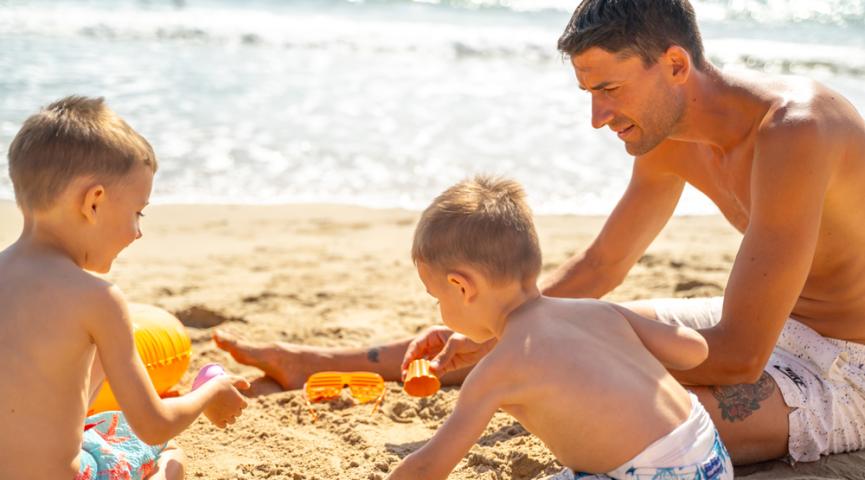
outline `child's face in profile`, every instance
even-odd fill
[[[99,204],[97,242],[90,249],[86,269],[100,273],[107,273],[118,254],[135,240],[142,236],[139,223],[144,207],[148,204],[154,175],[150,168],[142,165],[134,168],[127,176],[105,187],[105,199]]]
[[[457,332],[465,335],[472,339],[479,338],[487,339],[489,334],[476,320],[481,317],[472,302],[468,302],[460,286],[450,281],[447,272],[419,261],[417,267],[419,276],[429,294],[437,300],[443,323],[448,327]]]

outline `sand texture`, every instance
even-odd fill
[[[252,380],[260,376],[258,370],[238,365],[209,341],[212,330],[220,326],[253,340],[298,342],[310,345],[360,347],[413,335],[425,327],[439,322],[434,301],[425,293],[408,256],[411,236],[418,213],[398,210],[372,210],[343,206],[151,206],[143,223],[144,237],[121,255],[109,277],[121,287],[130,301],[150,303],[170,310],[186,324],[193,343],[193,360],[179,388],[185,392],[199,366],[215,361]],[[267,379],[255,381],[256,396],[239,422],[223,431],[201,418],[177,439],[188,457],[188,479],[383,479],[401,458],[423,444],[450,413],[459,390],[445,389],[432,397],[419,400],[405,395],[397,383],[390,383],[381,413],[370,416],[370,405],[355,405],[346,397],[330,404],[319,404],[320,418],[313,423],[299,391],[283,392]],[[613,300],[721,295],[741,237],[719,217],[675,218],[635,267],[625,283],[607,298]],[[536,479],[561,470],[544,445],[501,411],[453,473],[451,479]],[[549,217],[537,219],[547,272],[590,241],[603,223],[601,217]],[[865,454],[859,452],[793,468],[777,462],[738,469],[739,476],[756,479],[783,478],[795,479],[865,478]],[[17,237],[20,227],[19,215],[12,204],[0,202],[0,240],[5,246]]]

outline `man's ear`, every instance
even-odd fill
[[[105,187],[101,184],[93,184],[86,190],[81,208],[81,212],[88,223],[93,224],[96,222],[97,216],[101,208],[106,196]]]
[[[448,272],[447,276],[447,280],[450,287],[459,289],[465,304],[470,302],[477,296],[477,284],[471,277],[471,276],[463,272],[452,271],[454,272]]]
[[[693,66],[690,54],[683,47],[676,45],[671,45],[662,56],[661,60],[667,68],[673,83],[678,84],[684,84],[689,77]]]

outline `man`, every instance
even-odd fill
[[[687,182],[704,192],[744,236],[723,299],[643,301],[624,305],[645,317],[697,327],[709,344],[709,358],[697,368],[672,373],[696,394],[709,411],[737,465],[788,456],[795,461],[813,461],[826,454],[865,448],[865,207],[865,123],[854,107],[837,93],[813,81],[799,78],[721,72],[706,59],[692,7],[687,0],[585,0],[578,6],[559,42],[559,49],[570,58],[580,87],[592,96],[592,121],[594,128],[610,127],[636,158],[629,186],[593,244],[584,252],[571,258],[541,284],[546,295],[573,297],[601,297],[617,286],[671,217]],[[218,335],[217,342],[242,362],[257,365],[287,388],[299,386],[301,374],[313,368],[374,368],[390,379],[399,378],[398,362],[435,354],[439,373],[449,372],[445,380],[456,383],[489,348],[437,327],[410,344],[406,340],[367,351],[323,351],[282,344],[259,347]]]

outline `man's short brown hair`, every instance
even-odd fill
[[[495,283],[512,280],[521,281],[537,277],[541,268],[541,252],[530,209],[525,201],[525,194],[521,186],[515,181],[487,176],[479,176],[458,183],[440,194],[423,213],[415,231],[412,249],[412,257],[415,263],[422,262],[441,269],[455,268],[461,265],[469,265],[480,269]]]
[[[687,0],[584,0],[578,6],[558,42],[558,47],[561,52],[572,57],[594,47],[625,56],[639,55],[645,66],[654,65],[659,57],[672,45],[677,45],[687,50],[696,68],[703,69],[705,62],[703,45],[692,4]]]
[[[136,164],[148,165],[155,172],[157,168],[157,162],[152,148],[149,143],[106,105],[103,98],[90,98],[79,96],[69,96],[53,103],[28,118],[12,142],[9,149],[9,172],[14,188],[17,203],[24,210],[39,210],[49,208],[75,177],[92,175],[101,181],[112,182],[129,173]]]

